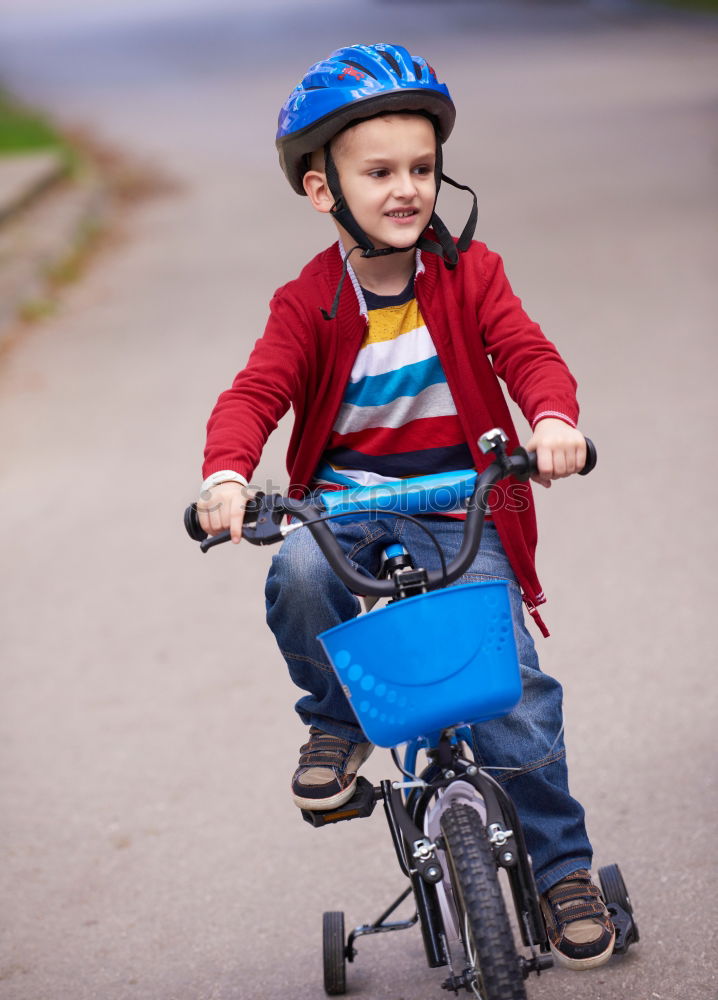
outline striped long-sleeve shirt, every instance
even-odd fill
[[[368,328],[354,364],[328,444],[316,473],[316,484],[331,488],[359,485],[373,485],[394,479],[473,467],[473,461],[439,357],[414,295],[414,276],[403,292],[396,296],[379,296],[362,289],[367,309]]]

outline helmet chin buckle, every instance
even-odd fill
[[[378,249],[374,247],[364,249],[360,247],[361,252],[360,256],[364,258],[372,258],[397,253],[409,252],[415,249],[415,243],[407,247],[388,247]]]

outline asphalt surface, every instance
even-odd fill
[[[552,639],[538,641],[543,663],[564,681],[573,790],[586,805],[598,865],[620,861],[635,904],[643,941],[625,957],[589,975],[552,971],[528,984],[534,1000],[713,1000],[716,995],[715,655],[709,627],[715,605],[716,134],[718,23],[619,3],[265,3],[259,9],[230,3],[102,6],[4,0],[0,55],[3,79],[72,122],[151,161],[177,181],[173,193],[144,204],[125,220],[124,235],[63,298],[59,313],[20,339],[0,363],[3,523],[1,784],[2,820],[0,997],[4,1000],[242,1000],[321,997],[320,924],[324,909],[345,909],[350,926],[375,918],[402,887],[381,816],[319,832],[300,822],[287,788],[303,733],[291,710],[294,694],[262,619],[262,585],[270,553],[245,547],[200,555],[181,533],[180,512],[197,490],[205,417],[262,330],[268,299],[332,234],[287,187],[275,163],[273,135],[276,110],[307,64],[346,40],[396,39],[429,56],[454,93],[460,118],[446,153],[447,171],[479,188],[481,237],[503,254],[514,286],[568,359],[580,382],[584,429],[599,445],[600,466],[590,479],[564,481],[538,497],[542,527],[540,562]],[[410,1000],[440,997],[441,973],[426,969],[418,930],[362,941],[350,977],[350,996]],[[284,421],[268,446],[255,482],[283,486]],[[388,755],[376,752],[366,769],[371,778],[390,774]],[[449,195],[445,215],[457,227],[468,205]]]

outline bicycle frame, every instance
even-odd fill
[[[514,804],[501,785],[471,758],[463,755],[462,746],[474,747],[470,727],[449,728],[408,742],[402,764],[395,749],[390,751],[403,777],[393,781],[384,779],[376,788],[359,776],[354,797],[336,810],[303,811],[304,819],[316,827],[370,815],[381,800],[399,866],[410,884],[374,922],[357,927],[349,934],[343,958],[353,962],[357,937],[407,928],[419,922],[428,965],[432,968],[449,967],[451,973],[443,985],[447,990],[474,989],[472,961],[454,916],[450,866],[444,853],[441,816],[458,802],[479,812],[495,866],[506,871],[522,941],[532,957],[518,956],[523,978],[551,966],[550,948],[523,833]],[[255,545],[272,544],[301,527],[308,528],[337,576],[356,594],[396,601],[447,586],[457,580],[470,566],[479,548],[490,487],[509,475],[525,482],[536,470],[535,457],[520,448],[509,457],[505,451],[506,436],[498,428],[481,438],[482,451],[493,453],[494,460],[480,475],[471,470],[445,476],[431,476],[397,484],[325,494],[313,502],[259,494],[247,504],[243,536]],[[361,575],[348,563],[326,520],[349,513],[385,514],[401,505],[402,513],[429,513],[439,491],[453,490],[453,507],[467,500],[463,540],[457,557],[437,570],[417,568],[390,551],[388,580]],[[196,509],[185,512],[185,526],[204,551],[229,539],[229,531],[208,539],[198,524]],[[411,892],[414,896],[417,911],[409,919],[388,921]],[[470,964],[457,974],[452,965],[452,951],[459,943]],[[587,438],[587,463],[580,474],[586,475],[595,465],[596,450]],[[418,751],[426,751],[427,765],[416,775]],[[441,509],[447,510],[445,491]],[[285,516],[294,520],[282,526]]]
[[[385,815],[400,869],[411,884],[374,922],[355,928],[348,936],[346,956],[350,962],[356,957],[355,942],[357,937],[407,928],[419,922],[427,962],[430,968],[451,967],[451,944],[459,941],[459,929],[451,926],[451,907],[446,905],[445,894],[451,891],[440,847],[437,843],[441,811],[458,795],[479,811],[489,834],[497,867],[506,870],[523,945],[531,950],[531,958],[519,957],[524,977],[550,967],[552,960],[529,859],[515,807],[504,789],[472,760],[461,755],[461,741],[470,743],[470,730],[443,731],[433,746],[421,740],[407,746],[402,770],[409,781],[382,780],[376,789],[364,779],[354,800],[339,810],[327,813],[303,811],[305,820],[315,826],[322,826],[363,815],[369,815],[377,801],[383,801]],[[387,923],[388,919],[411,892],[414,896],[416,912],[410,919]],[[413,766],[419,749],[425,749],[429,762],[419,776],[407,774],[407,764]],[[445,985],[452,989],[466,984],[452,973]]]

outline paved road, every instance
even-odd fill
[[[428,55],[450,82],[461,112],[446,167],[480,190],[480,235],[503,253],[517,290],[570,360],[580,380],[585,428],[600,445],[601,467],[592,479],[566,482],[538,497],[543,521],[542,572],[553,639],[540,645],[545,664],[565,680],[573,788],[587,805],[598,864],[620,860],[636,903],[644,941],[625,959],[584,977],[554,971],[529,985],[534,1000],[712,1000],[716,995],[715,823],[714,652],[708,628],[715,604],[715,259],[716,21],[679,18],[617,3],[293,3],[161,3],[162,18],[142,5],[4,1],[0,59],[4,77],[69,120],[153,159],[179,182],[175,193],[151,202],[126,220],[126,235],[65,298],[60,312],[20,341],[0,366],[3,527],[2,896],[4,901],[0,985],[2,1000],[247,1000],[322,996],[318,933],[322,909],[344,908],[352,925],[374,917],[399,887],[380,818],[318,833],[300,822],[286,792],[302,732],[289,707],[294,695],[262,621],[261,586],[269,555],[258,550],[219,551],[202,558],[183,538],[178,516],[196,488],[205,416],[262,329],[269,294],[327,241],[326,223],[290,194],[275,165],[272,138],[275,111],[307,62],[347,39],[399,38]],[[363,942],[351,979],[352,995],[391,1000],[437,998],[441,975],[425,969],[418,932]],[[256,480],[283,484],[284,424],[268,448]],[[457,225],[466,206],[450,198],[447,213]],[[388,761],[376,753],[367,771],[382,776]]]

